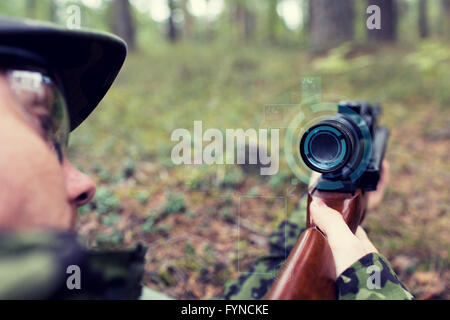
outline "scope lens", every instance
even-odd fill
[[[316,134],[312,139],[310,149],[312,157],[317,161],[325,163],[331,163],[335,161],[340,152],[341,147],[339,142],[335,136],[330,134],[327,132],[322,132]]]
[[[312,170],[323,173],[327,173],[335,171],[343,167],[348,159],[349,147],[344,134],[334,126],[328,125],[321,125],[319,124],[306,131],[301,141],[300,149],[303,160]]]

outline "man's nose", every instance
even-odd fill
[[[94,181],[88,176],[80,171],[71,164],[70,161],[66,160],[64,162],[64,170],[66,182],[66,186],[68,198],[69,202],[77,207],[81,206],[89,202],[94,197],[96,189]]]

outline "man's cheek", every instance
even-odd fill
[[[56,215],[58,210],[67,210],[67,200],[62,167],[59,163],[56,157],[39,137],[35,137],[19,133],[10,139],[4,139],[6,135],[0,134],[0,145],[4,145],[0,154],[0,175],[1,189],[0,205],[4,208],[14,211],[18,210],[25,211],[32,211],[51,210],[51,215]]]

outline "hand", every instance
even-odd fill
[[[335,263],[336,271],[336,278],[349,267],[354,263],[367,254],[372,253],[377,253],[378,251],[371,242],[362,228],[358,227],[356,234],[353,234],[345,222],[341,214],[337,211],[329,207],[323,202],[320,200],[315,200],[311,203],[310,210],[312,219],[314,223],[326,236],[332,252]]]

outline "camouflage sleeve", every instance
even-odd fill
[[[145,250],[141,245],[134,249],[115,251],[88,251],[81,246],[76,235],[67,233],[0,233],[0,299],[135,299],[140,296],[142,287],[141,283],[143,272]]]
[[[66,266],[71,265],[80,265],[82,257],[82,251],[78,243],[72,235],[64,234],[45,234],[23,233],[2,233],[0,236],[0,299],[45,299],[53,297],[60,289],[66,278]]]
[[[388,262],[382,255],[376,253],[372,253],[363,257],[342,273],[338,278],[336,282],[336,286],[338,299],[347,300],[377,300],[381,299],[396,300],[410,300],[414,298],[403,285],[398,278]]]
[[[279,270],[287,258],[288,255],[297,241],[300,235],[306,229],[306,215],[307,197],[303,196],[299,202],[298,209],[291,214],[289,218],[281,223],[273,234],[269,237],[269,254],[256,260],[250,267],[248,271],[242,274],[238,279],[230,281],[226,284],[223,299],[255,300],[263,298],[272,284]]]

